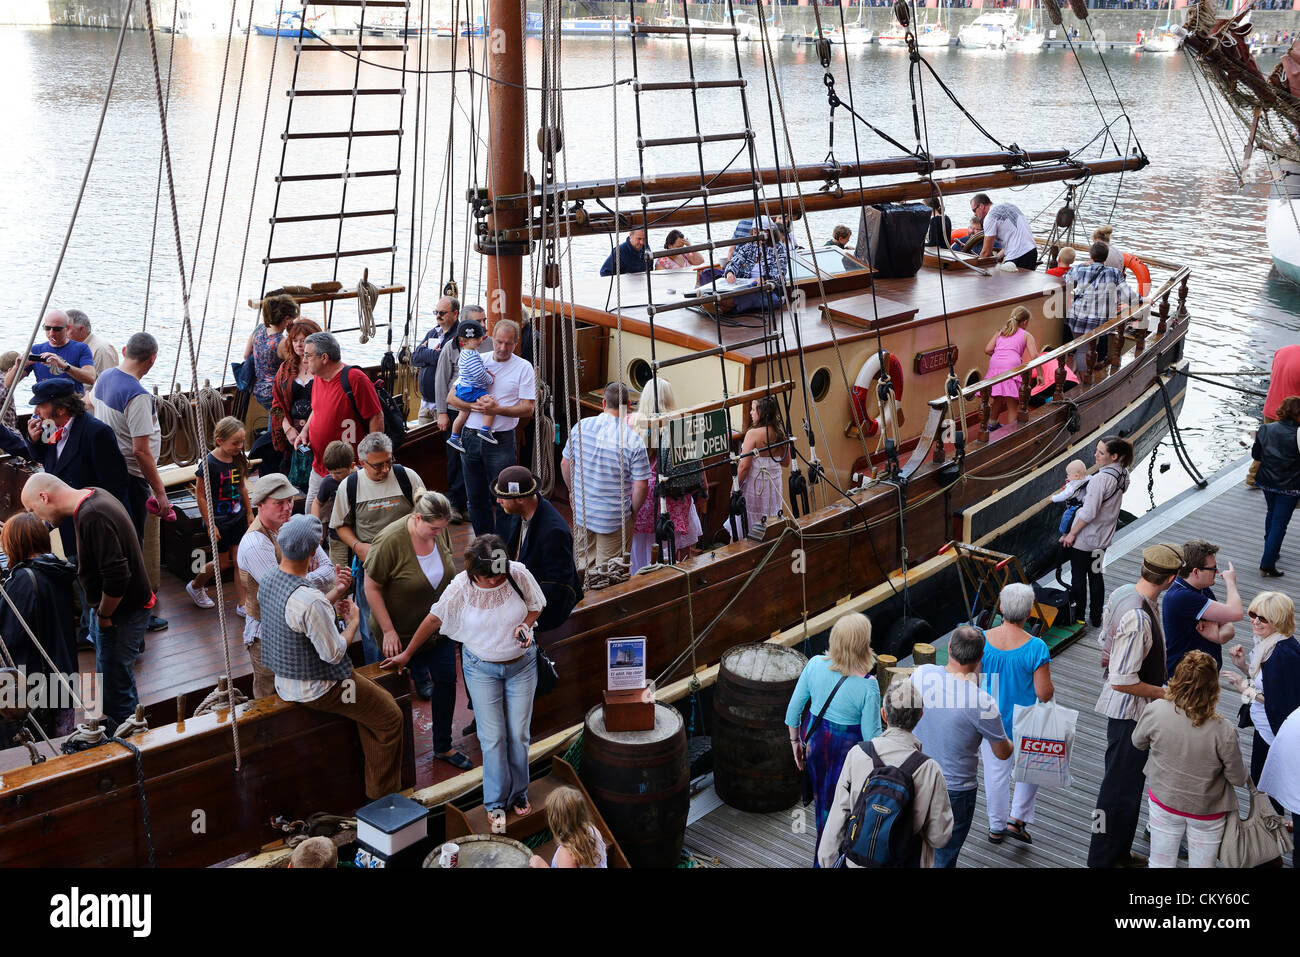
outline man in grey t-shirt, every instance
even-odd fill
[[[952,835],[947,845],[935,850],[934,868],[953,868],[966,838],[976,807],[978,756],[981,740],[988,740],[995,756],[1002,761],[1012,755],[1012,745],[1005,735],[996,699],[978,687],[977,680],[985,642],[983,632],[969,625],[956,628],[949,641],[947,666],[922,665],[912,675],[911,681],[922,693],[924,704],[923,717],[914,731],[925,753],[937,761],[943,773],[954,818]]]

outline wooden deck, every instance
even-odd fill
[[[981,772],[978,802],[971,829],[958,861],[958,867],[1085,867],[1091,817],[1104,766],[1105,718],[1092,710],[1101,689],[1100,651],[1094,629],[1087,629],[1083,637],[1056,653],[1051,666],[1057,702],[1080,712],[1071,763],[1074,782],[1069,789],[1039,789],[1035,821],[1030,827],[1033,846],[1007,840],[996,846],[987,841],[988,820]],[[1193,490],[1152,512],[1118,534],[1106,559],[1107,590],[1137,579],[1141,549],[1152,543],[1203,539],[1219,545],[1220,568],[1232,561],[1238,572],[1239,591],[1246,606],[1258,592],[1278,587],[1277,581],[1260,578],[1257,565],[1263,542],[1264,503],[1262,494],[1242,486],[1247,463],[1238,462],[1219,473],[1204,492]],[[744,813],[721,804],[711,786],[693,798],[685,848],[707,865],[730,867],[809,867],[815,853],[815,823],[811,807],[802,813],[800,807],[764,815]],[[1278,567],[1286,573],[1282,584],[1300,576],[1300,551],[1292,540],[1285,547]],[[1220,712],[1234,721],[1240,697],[1224,683]],[[1150,847],[1143,835],[1146,819],[1145,804],[1133,848],[1146,855]],[[1239,732],[1244,760],[1249,767],[1251,733]],[[1237,625],[1237,636],[1249,647],[1250,629],[1246,621]],[[1247,791],[1237,789],[1245,813]],[[1223,598],[1221,582],[1215,592]]]

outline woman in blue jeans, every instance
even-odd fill
[[[1300,426],[1300,398],[1291,395],[1280,404],[1277,421],[1262,426],[1257,432],[1252,450],[1252,457],[1261,463],[1254,482],[1264,493],[1267,506],[1264,552],[1260,562],[1260,573],[1266,577],[1283,577],[1276,566],[1288,525],[1300,497],[1300,446],[1297,433]]]
[[[531,811],[528,796],[528,754],[534,693],[537,684],[536,651],[532,628],[546,603],[540,587],[524,565],[508,560],[505,543],[496,535],[483,535],[474,540],[464,553],[465,567],[450,583],[419,626],[405,650],[384,662],[384,667],[405,666],[430,636],[439,633],[461,643],[466,687],[474,703],[477,733],[483,756],[484,806],[494,817],[511,807],[521,816]]]

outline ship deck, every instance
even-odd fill
[[[1031,846],[1006,839],[1000,846],[988,842],[985,794],[981,772],[976,812],[969,835],[958,860],[958,867],[1086,867],[1091,817],[1103,771],[1105,747],[1105,718],[1092,710],[1101,688],[1100,650],[1092,628],[1080,639],[1057,651],[1051,665],[1057,702],[1079,712],[1072,762],[1073,785],[1066,789],[1039,789]],[[1258,574],[1257,565],[1263,539],[1264,505],[1262,493],[1248,490],[1242,485],[1248,462],[1243,459],[1218,473],[1205,490],[1192,490],[1147,514],[1118,534],[1106,557],[1107,590],[1137,579],[1142,548],[1159,541],[1177,543],[1200,538],[1219,545],[1220,567],[1231,561],[1237,569],[1239,590],[1246,606],[1260,592],[1275,586]],[[811,807],[798,817],[800,807],[767,814],[751,814],[725,806],[710,785],[693,797],[685,847],[702,865],[724,867],[808,867],[814,856],[816,834]],[[1234,722],[1239,696],[1223,682],[1219,711]],[[1285,548],[1278,567],[1289,576],[1300,576],[1300,551]],[[1133,848],[1146,856],[1150,846],[1143,833],[1146,821],[1145,805]],[[1252,734],[1244,729],[1239,735],[1244,760],[1249,767]],[[1236,626],[1237,640],[1250,645],[1250,626],[1245,620]],[[1248,793],[1238,788],[1243,815],[1248,807]],[[1222,584],[1215,591],[1223,598]]]

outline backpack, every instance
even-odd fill
[[[383,431],[393,443],[394,450],[398,449],[404,441],[407,430],[405,413],[399,403],[380,383],[375,386],[383,416]],[[340,384],[352,407],[359,427],[366,421],[361,414],[349,379],[350,371],[356,366],[345,366],[340,375]]]
[[[703,478],[702,461],[692,460],[677,466],[672,465],[671,447],[665,445],[659,449],[656,472],[657,476],[657,493],[670,498],[686,498],[704,489]]]
[[[887,765],[882,761],[871,743],[863,741],[857,745],[873,760],[873,770],[856,798],[846,832],[840,847],[840,867],[847,861],[861,867],[919,867],[922,842],[919,834],[914,831],[912,810],[915,796],[914,773],[929,758],[919,750],[910,755],[901,766]]]

